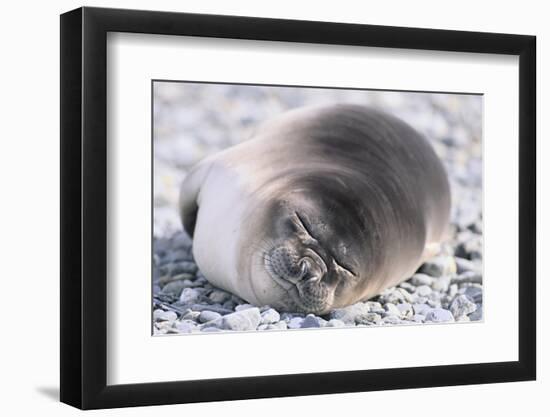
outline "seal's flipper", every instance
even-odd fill
[[[212,164],[211,158],[207,158],[194,166],[186,176],[180,188],[180,194],[179,203],[181,220],[185,231],[193,238],[198,211],[200,206],[200,191]]]

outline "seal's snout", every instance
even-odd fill
[[[304,263],[296,252],[284,246],[280,246],[271,250],[267,255],[265,259],[267,269],[274,275],[278,277],[294,283],[302,279],[306,271]]]

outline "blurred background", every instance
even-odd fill
[[[177,210],[179,187],[188,170],[204,157],[249,139],[259,124],[281,113],[294,108],[311,105],[342,103],[354,103],[368,105],[388,112],[402,119],[418,130],[429,140],[444,163],[451,183],[453,203],[452,220],[457,228],[462,229],[481,222],[482,198],[482,96],[478,95],[334,89],[322,88],[307,88],[155,81],[153,90],[154,138],[154,234],[157,238],[170,236],[181,228]]]

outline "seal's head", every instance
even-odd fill
[[[257,285],[255,292],[262,303],[287,311],[323,314],[335,308],[347,305],[358,300],[364,292],[368,274],[369,244],[368,234],[364,222],[364,213],[355,213],[361,206],[350,201],[350,193],[344,190],[343,196],[334,189],[332,193],[325,190],[331,183],[324,183],[325,192],[321,193],[317,190],[299,189],[276,198],[271,201],[262,222],[262,232],[255,236],[256,241],[261,241],[253,256],[261,258],[252,263],[253,267],[251,273],[255,278],[253,283]],[[262,299],[261,293],[267,279],[275,286],[264,292],[267,297]]]

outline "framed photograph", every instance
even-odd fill
[[[224,16],[94,8],[85,7],[61,15],[61,402],[85,409],[534,380],[536,376],[535,36]]]

